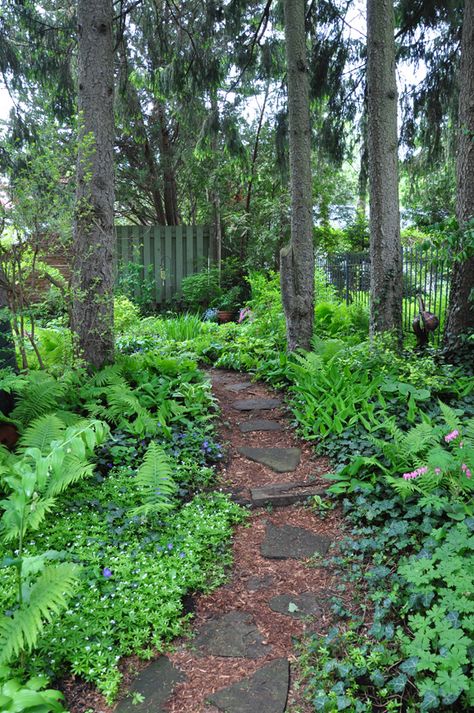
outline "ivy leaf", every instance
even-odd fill
[[[435,692],[431,690],[426,690],[422,701],[420,711],[427,711],[435,709],[439,707],[440,700],[439,699]]]
[[[370,678],[373,684],[378,687],[382,687],[385,683],[385,678],[381,671],[377,669],[377,670],[373,671],[371,674]]]
[[[396,693],[402,693],[404,690],[408,680],[408,676],[402,673],[395,677],[391,679],[388,683],[389,688]]]
[[[344,695],[345,696],[337,696],[337,709],[340,710],[345,710],[352,706],[352,702],[348,697]]]
[[[402,672],[406,674],[410,677],[414,677],[417,672],[417,667],[419,659],[416,655],[403,661],[399,668]]]
[[[289,602],[288,607],[288,608],[289,613],[294,613],[298,611],[299,611],[299,607],[293,602]]]

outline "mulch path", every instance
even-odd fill
[[[259,553],[267,524],[297,526],[328,537],[335,545],[346,535],[341,510],[336,509],[323,519],[305,505],[293,506],[252,510],[247,523],[236,527],[233,539],[233,566],[227,583],[209,594],[196,596],[192,630],[196,632],[213,617],[237,610],[250,613],[268,645],[268,655],[255,660],[210,656],[195,650],[192,637],[181,637],[166,654],[173,664],[185,674],[186,680],[177,686],[167,705],[168,713],[218,713],[218,709],[205,703],[206,698],[216,691],[252,674],[264,664],[281,657],[287,658],[292,666],[287,712],[310,713],[313,708],[305,703],[293,677],[298,664],[294,643],[309,632],[326,633],[333,622],[329,598],[336,593],[338,582],[334,573],[316,558],[308,561],[267,559]],[[225,387],[250,379],[247,375],[221,370],[209,370],[209,375],[220,410],[220,440],[226,447],[227,456],[221,474],[222,489],[249,497],[249,488],[270,483],[303,482],[327,486],[324,476],[330,469],[327,459],[315,458],[312,446],[298,439],[291,424],[291,415],[283,403],[279,408],[258,412],[239,412],[232,407],[233,401],[251,398],[269,398],[277,396],[268,386],[258,382],[237,393]],[[244,445],[255,447],[297,447],[301,449],[301,462],[294,472],[278,474],[266,467],[240,456],[235,449]],[[295,618],[271,611],[268,599],[280,594],[295,595],[311,591],[317,596],[321,606],[321,613],[316,620]],[[97,713],[109,713],[113,711],[92,687],[70,678],[62,682],[71,713],[83,713],[87,708]],[[255,417],[279,421],[284,427],[282,431],[241,433],[237,424]],[[134,658],[123,661],[124,691],[138,671],[148,664]],[[264,582],[255,591],[255,578]]]

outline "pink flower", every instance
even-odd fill
[[[468,466],[464,463],[461,465],[461,469],[464,471],[468,470]]]
[[[446,435],[444,439],[447,443],[455,439],[459,436],[459,431],[456,429]]]
[[[466,477],[469,479],[471,478],[472,474],[470,469],[468,467],[465,472]]]
[[[440,475],[442,471],[441,470],[439,467],[436,467],[434,470],[434,471],[436,475]]]

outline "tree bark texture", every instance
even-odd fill
[[[284,0],[288,95],[290,174],[291,208],[291,243],[280,251],[280,257],[282,300],[286,318],[287,346],[290,352],[298,348],[309,349],[313,330],[314,310],[314,264],[312,200],[311,149],[311,134],[308,91],[309,77],[305,35],[305,0]]]
[[[457,195],[456,210],[459,227],[461,231],[469,227],[472,235],[474,228],[474,4],[473,0],[466,0],[465,4],[462,34],[460,75],[459,80],[459,112],[458,143],[456,163],[457,185]],[[460,342],[461,335],[474,328],[474,239],[465,235],[462,238],[462,247],[468,251],[468,256],[464,261],[454,261],[450,287],[450,297],[445,332],[445,343],[450,351],[455,350]]]
[[[112,8],[112,0],[78,0],[78,83],[79,138],[72,280],[73,296],[72,325],[77,337],[80,356],[91,366],[99,368],[113,361],[114,348],[113,327],[113,292],[115,271],[114,196],[114,162],[113,157],[114,135],[114,86]]]
[[[371,287],[370,334],[393,330],[400,336],[402,327],[402,258],[400,230],[398,174],[397,92],[396,77],[393,0],[367,0],[367,61],[368,141],[370,195],[370,233]]]
[[[155,102],[155,113],[158,120],[160,131],[160,154],[163,177],[163,185],[164,203],[167,225],[180,225],[177,196],[177,188],[174,163],[173,146],[170,137],[170,133],[163,103],[159,102]]]

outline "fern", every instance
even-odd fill
[[[171,498],[176,491],[177,487],[172,477],[172,464],[164,450],[156,442],[151,442],[148,448],[142,465],[137,472],[136,483],[139,493],[144,501],[143,504],[133,509],[131,513],[132,516],[146,516],[168,510],[172,508]]]
[[[457,412],[453,409],[441,401],[439,401],[439,406],[447,427],[451,431],[456,430],[461,430],[462,424]]]
[[[77,457],[72,454],[68,454],[64,460],[61,469],[56,470],[50,480],[45,493],[46,496],[53,497],[64,491],[69,485],[92,475],[94,467],[93,464],[85,464],[83,460]]]
[[[28,426],[21,438],[17,447],[18,452],[21,454],[28,448],[38,448],[43,455],[50,450],[51,441],[58,440],[63,436],[65,429],[64,423],[55,415],[51,414],[47,414],[36,419]]]
[[[18,402],[11,414],[11,418],[18,421],[26,426],[42,415],[54,412],[64,398],[66,389],[64,384],[44,372],[31,372],[28,378],[17,382],[14,387],[18,397]]]
[[[32,585],[25,587],[23,601],[12,617],[3,616],[0,620],[0,665],[7,663],[24,651],[30,651],[35,645],[39,636],[44,628],[45,622],[51,622],[54,616],[67,606],[68,600],[73,593],[79,576],[80,568],[76,565],[68,563],[63,563],[58,565],[45,568]]]

